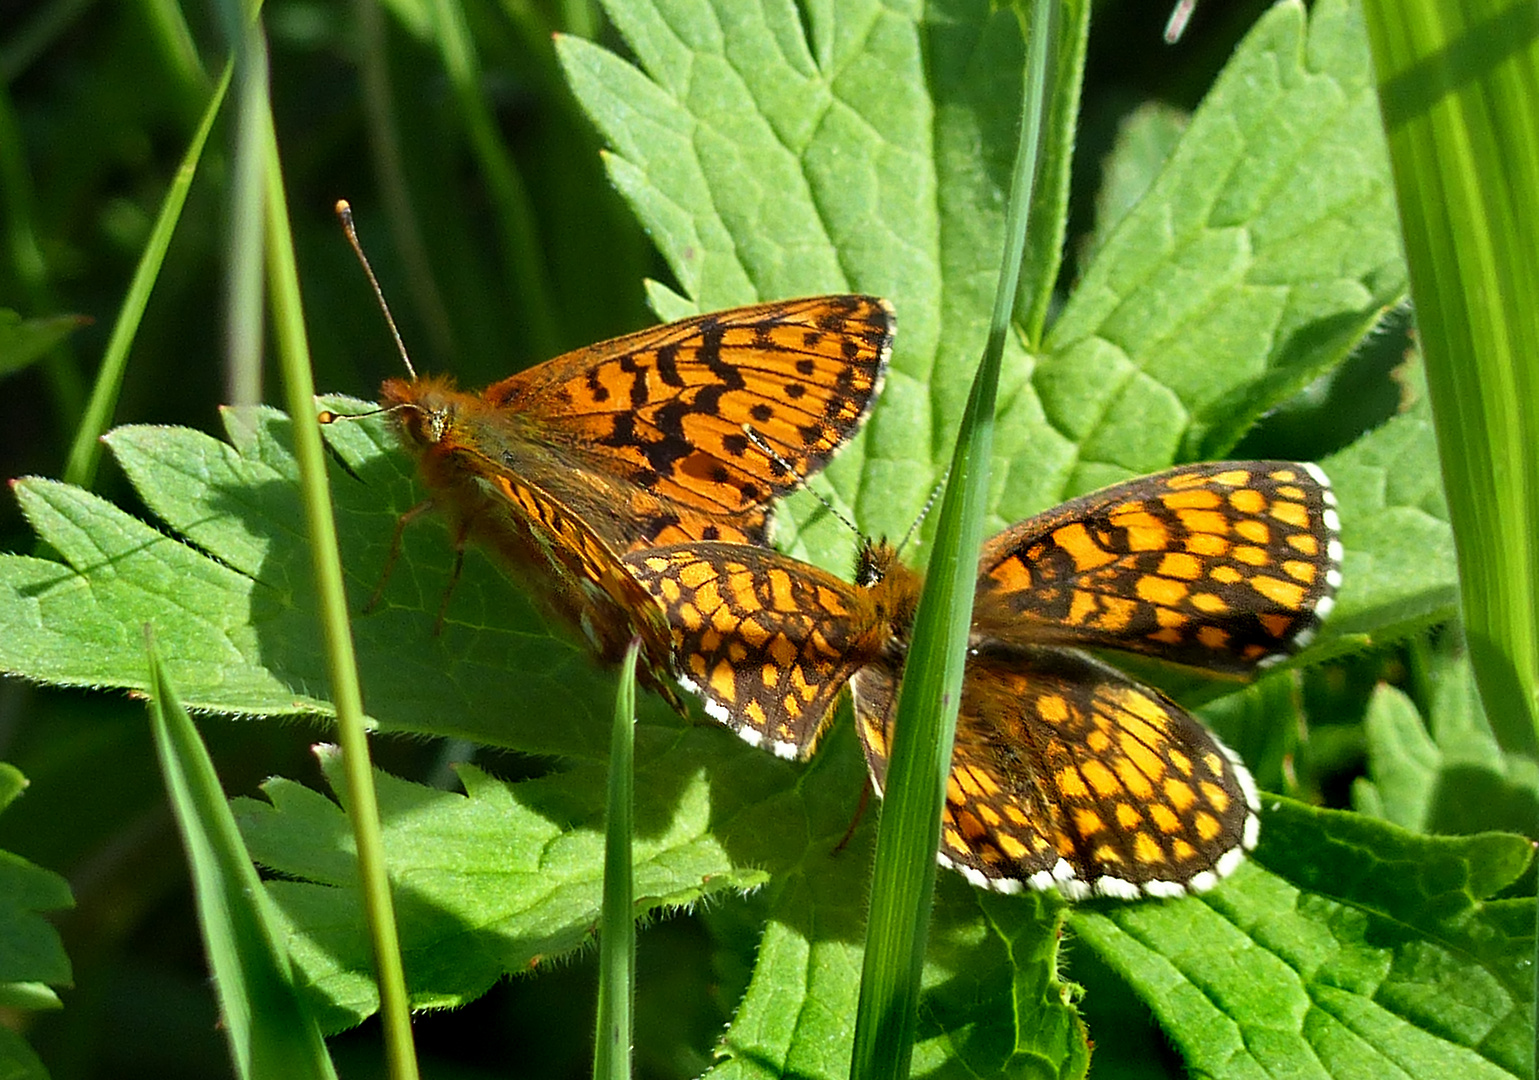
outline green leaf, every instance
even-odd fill
[[[1157,102],[1149,102],[1139,106],[1119,124],[1114,145],[1103,166],[1103,181],[1096,200],[1094,231],[1086,240],[1081,256],[1083,263],[1090,264],[1127,213],[1144,197],[1166,164],[1190,121],[1189,114]]]
[[[591,764],[551,777],[509,785],[466,765],[458,771],[467,793],[455,795],[377,773],[380,814],[413,1008],[448,1007],[471,1000],[507,974],[523,974],[588,942],[598,923],[602,890],[605,769]],[[805,812],[786,788],[788,766],[765,769],[763,757],[720,729],[696,728],[680,736],[644,726],[637,730],[636,776],[656,779],[636,789],[635,890],[640,910],[687,905],[724,890],[751,889],[767,879],[761,866],[783,867],[789,855],[803,850],[776,833],[775,822],[805,822]],[[263,786],[270,804],[244,798],[234,802],[243,833],[257,861],[296,880],[271,883],[270,889],[291,922],[293,955],[318,995],[323,1024],[330,1032],[358,1023],[377,1007],[368,941],[363,931],[348,819],[336,804],[292,781],[273,779]],[[325,747],[320,762],[335,789],[341,784],[339,756]],[[822,825],[836,842],[843,823]]]
[[[44,356],[76,330],[91,321],[83,317],[71,315],[24,319],[15,311],[0,308],[0,377],[22,369]]]
[[[157,627],[169,671],[191,708],[228,713],[270,715],[325,712],[325,677],[286,417],[271,409],[225,412],[230,444],[181,428],[122,428],[108,435],[108,445],[151,509],[192,543],[181,542],[121,512],[96,496],[52,481],[22,480],[14,489],[31,523],[65,560],[64,564],[19,556],[0,558],[0,668],[54,684],[146,688],[144,674],[133,670],[134,626],[150,621]],[[377,611],[355,622],[360,659],[374,714],[385,729],[452,734],[537,752],[603,759],[608,744],[595,726],[573,722],[609,715],[613,695],[577,645],[551,637],[543,620],[480,554],[470,553],[441,636],[433,635],[434,615],[450,579],[453,552],[441,527],[432,524],[406,530],[404,555]],[[354,473],[334,481],[343,554],[360,609],[377,585],[397,516],[423,499],[382,425],[366,420],[326,428],[338,454]],[[524,671],[515,705],[501,673]]]
[[[1355,814],[1319,810],[1269,796],[1255,861],[1201,900],[1076,910],[1069,922],[1079,939],[1125,977],[1158,1018],[1194,1073],[1231,1077],[1519,1077],[1533,1074],[1532,981],[1525,961],[1533,946],[1534,901],[1489,899],[1517,879],[1531,859],[1532,847],[1524,837],[1491,833],[1465,839],[1425,838]]]
[[[64,878],[8,851],[0,851],[0,1007],[18,1010],[58,1009],[62,1005],[51,987],[72,985],[71,965],[57,931],[41,913],[72,908],[75,902]],[[25,1080],[46,1076],[41,1064],[21,1036],[0,1025],[0,1075]],[[0,813],[14,801],[26,786],[26,780],[15,767],[0,761]]]
[[[1434,667],[1434,696],[1425,720],[1408,694],[1388,685],[1378,686],[1371,701],[1365,725],[1368,751],[1368,778],[1355,781],[1352,798],[1357,809],[1411,830],[1439,834],[1468,834],[1495,827],[1530,833],[1539,817],[1539,768],[1530,758],[1502,751],[1485,716],[1468,659],[1441,658]]]
[[[924,12],[865,4],[832,5],[809,14],[807,35],[793,7],[781,4],[705,6],[621,1],[606,7],[638,59],[639,68],[589,42],[563,37],[557,49],[574,91],[611,145],[609,174],[641,218],[683,288],[703,310],[769,297],[852,289],[888,296],[899,311],[899,331],[882,403],[862,439],[843,453],[827,474],[864,530],[902,533],[944,469],[966,394],[966,379],[986,338],[993,283],[1002,248],[1006,188],[1015,145],[1022,49],[1012,14],[966,0],[947,9],[944,32],[932,33]],[[830,565],[850,565],[853,538],[822,514],[819,528],[791,536],[789,549]],[[815,513],[812,499],[793,499],[788,516],[802,523]],[[1025,364],[1024,355],[1012,347],[1012,363]]]
[[[1372,80],[1358,10],[1343,3],[1319,4],[1306,26],[1303,4],[1284,2],[1271,9],[1249,34],[1202,104],[1158,179],[1109,236],[1047,337],[1053,355],[1033,377],[1049,422],[1079,446],[1059,464],[1079,491],[1185,459],[1221,456],[1257,418],[1341,359],[1407,287]]]

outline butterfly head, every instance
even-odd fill
[[[871,588],[878,584],[886,577],[896,560],[896,550],[884,536],[878,540],[863,536],[856,558],[854,578],[857,585],[863,588]]]
[[[423,449],[443,446],[450,437],[465,398],[470,396],[456,389],[451,378],[444,376],[431,376],[419,379],[387,379],[380,390],[385,409],[393,415],[402,438],[411,446]]]

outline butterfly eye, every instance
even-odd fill
[[[452,427],[452,411],[448,408],[440,408],[421,414],[420,424],[425,441],[436,444],[444,441]]]

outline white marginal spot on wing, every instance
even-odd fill
[[[1225,877],[1233,873],[1244,860],[1246,850],[1242,847],[1237,847],[1225,853],[1216,863],[1213,872],[1219,877]]]
[[[1073,901],[1085,899],[1092,895],[1092,889],[1090,885],[1076,878],[1067,880],[1057,880],[1056,886],[1061,894],[1067,899]]]
[[[1247,807],[1254,813],[1260,810],[1259,792],[1253,778],[1241,758],[1214,735],[1212,740],[1229,761],[1234,769],[1237,781],[1244,795]]]
[[[1215,886],[1220,876],[1212,871],[1203,871],[1192,878],[1187,884],[1188,890],[1195,893],[1205,892]]]
[[[1182,897],[1190,891],[1188,883],[1161,881],[1148,881],[1143,887],[1146,894],[1152,897],[1164,899],[1170,899]]]
[[[948,860],[952,869],[962,874],[967,881],[976,887],[985,888],[990,886],[990,879],[974,867],[956,862],[952,860]],[[937,858],[947,858],[942,855]]]
[[[1107,876],[1097,879],[1094,885],[1094,890],[1097,894],[1117,899],[1128,900],[1136,899],[1143,892],[1147,892],[1151,895],[1160,895],[1149,887],[1162,885],[1162,882],[1148,882],[1141,891],[1139,886],[1119,878]]]

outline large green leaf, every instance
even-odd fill
[[[1049,424],[1077,446],[1063,467],[1078,490],[1183,459],[1221,456],[1258,417],[1340,359],[1407,287],[1374,92],[1359,13],[1344,3],[1320,5],[1306,27],[1302,4],[1281,3],[1259,22],[1205,99],[1158,178],[1102,245],[1047,338],[1052,356],[1033,377]]]
[[[1533,854],[1526,838],[1493,832],[1461,840],[1421,837],[1359,815],[1319,810],[1269,796],[1255,862],[1199,901],[1078,909],[1069,921],[1079,938],[1132,983],[1196,1073],[1224,1077],[1523,1077],[1533,1075],[1532,980],[1526,964],[1533,947],[1534,901],[1489,899],[1519,878]]]

